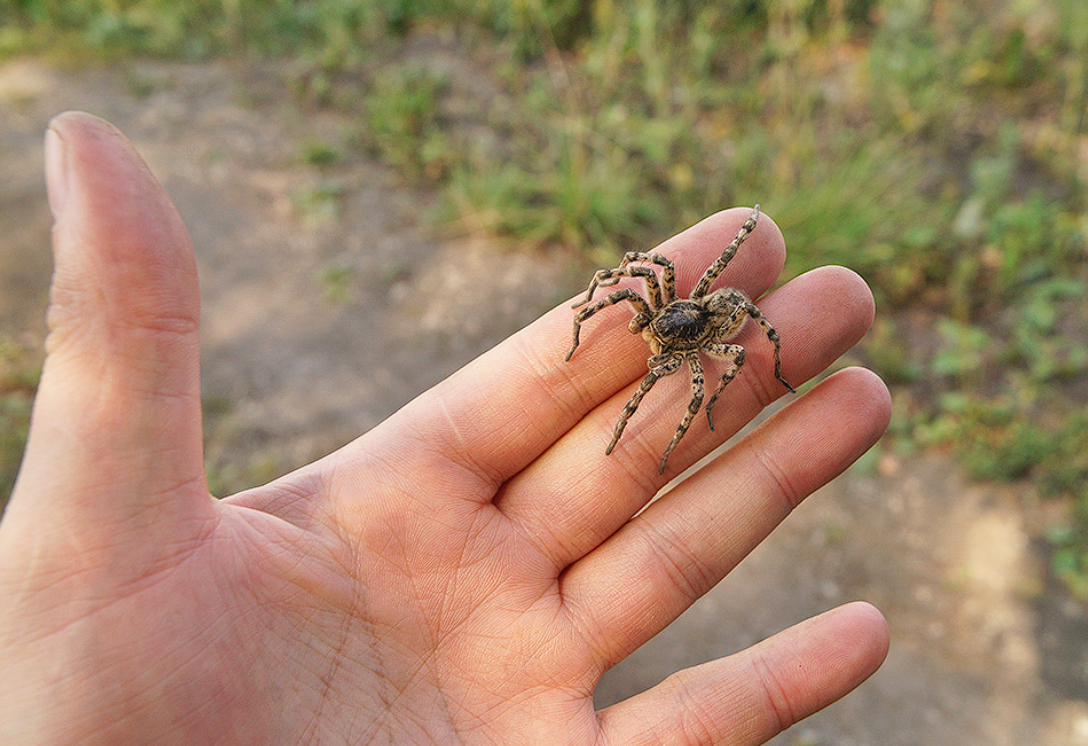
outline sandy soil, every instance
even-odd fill
[[[300,162],[305,141],[341,142],[352,124],[342,115],[301,108],[277,72],[230,65],[138,64],[99,70],[56,71],[30,60],[0,65],[0,234],[0,333],[40,343],[49,274],[49,217],[41,172],[41,136],[51,115],[73,107],[110,118],[131,137],[175,200],[191,231],[202,277],[205,397],[209,403],[209,461],[223,484],[283,472],[364,432],[419,392],[532,319],[584,282],[585,267],[567,253],[515,252],[474,240],[442,238],[425,217],[435,198],[407,187],[386,169],[357,155],[323,172]],[[890,617],[893,651],[881,672],[851,696],[774,740],[778,746],[937,746],[1088,745],[1088,625],[1084,609],[1057,594],[1032,543],[1024,506],[1028,489],[966,483],[952,463],[936,455],[903,461],[886,455],[868,469],[852,471],[810,499],[734,573],[659,637],[607,675],[596,694],[602,706],[647,687],[679,668],[734,651],[806,617],[853,598],[873,601]],[[303,196],[330,182],[337,188],[340,214],[324,218],[299,206]]]

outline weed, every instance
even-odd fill
[[[922,375],[922,367],[919,361],[913,357],[905,339],[901,335],[893,319],[882,317],[876,319],[872,328],[863,343],[863,348],[872,367],[889,385],[900,385],[912,383]]]
[[[447,143],[440,103],[449,86],[448,79],[423,67],[408,65],[386,70],[376,77],[373,90],[367,95],[364,107],[365,129],[361,134],[361,143],[405,175],[414,179],[427,177],[435,181],[445,173],[451,148]]]
[[[318,140],[310,140],[303,144],[301,159],[305,164],[319,168],[326,168],[340,164],[344,158],[343,153],[332,144]]]
[[[334,305],[343,305],[347,303],[350,297],[351,283],[354,277],[354,268],[348,265],[337,263],[328,263],[320,272],[319,280],[324,290],[324,297],[327,302]]]
[[[27,436],[32,402],[37,386],[40,373],[40,360],[30,347],[8,336],[0,336],[0,511],[7,502],[20,466]]]
[[[1048,4],[889,2],[874,0],[702,3],[695,0],[315,0],[305,3],[209,0],[173,4],[157,0],[23,0],[0,6],[0,56],[48,48],[70,56],[262,54],[296,56],[308,71],[297,85],[309,103],[342,107],[363,124],[357,142],[410,180],[429,182],[446,195],[445,216],[471,231],[508,236],[527,246],[557,242],[577,247],[603,266],[625,249],[644,248],[718,208],[760,201],[789,239],[788,275],[828,262],[852,266],[871,283],[884,319],[866,342],[865,355],[897,388],[897,449],[937,443],[954,447],[971,473],[984,478],[1028,478],[1074,508],[1066,539],[1055,542],[1055,559],[1071,589],[1088,588],[1088,467],[1084,466],[1088,315],[1083,300],[1088,289],[1088,170],[1084,166],[1084,136],[1088,129],[1088,3],[1060,0]],[[489,85],[464,86],[437,66],[404,53],[413,34],[455,39]],[[341,207],[342,188],[326,177],[294,195],[298,212],[307,222],[335,219]],[[303,145],[303,161],[322,170],[352,156],[318,143]],[[362,97],[339,90],[342,70],[360,70],[371,83]],[[923,317],[925,344],[908,344],[903,331]],[[333,268],[323,281],[339,294],[347,277]],[[136,80],[137,96],[153,92]]]
[[[931,362],[931,369],[934,375],[952,377],[961,385],[980,381],[988,360],[987,353],[993,348],[988,331],[984,328],[965,325],[948,318],[940,318],[937,324],[937,330],[941,338],[941,345]]]
[[[336,220],[342,213],[345,190],[344,186],[338,182],[327,180],[322,180],[314,184],[297,188],[292,191],[292,199],[296,213],[303,222],[311,225],[324,223]]]

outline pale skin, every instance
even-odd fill
[[[862,369],[841,370],[805,393],[713,463],[639,513],[663,484],[720,443],[786,390],[773,379],[770,345],[749,344],[748,364],[716,404],[715,431],[695,426],[658,476],[658,455],[687,399],[684,384],[647,399],[611,457],[602,456],[617,415],[646,372],[646,345],[626,332],[629,313],[600,314],[577,358],[564,364],[573,313],[566,302],[342,449],[266,486],[217,501],[207,491],[202,461],[197,282],[189,239],[169,200],[123,136],[101,120],[71,112],[53,121],[46,141],[55,261],[47,353],[24,463],[0,531],[0,738],[3,744],[596,744],[600,746],[758,744],[852,690],[879,666],[889,645],[885,620],[869,605],[855,602],[809,619],[745,651],[676,674],[643,694],[597,712],[590,697],[602,673],[653,636],[723,577],[811,492],[838,474],[877,439],[889,420],[888,392],[876,376]],[[795,384],[813,377],[859,340],[873,318],[872,296],[857,275],[838,267],[811,271],[760,299],[782,269],[785,242],[766,216],[719,281],[756,297],[781,334],[783,374]],[[686,293],[751,212],[742,208],[716,214],[658,247],[678,265],[678,287]],[[737,339],[753,340],[760,330],[751,324]]]

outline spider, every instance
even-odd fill
[[[692,398],[686,413],[660,460],[659,473],[663,475],[668,458],[685,434],[702,406],[705,384],[700,352],[728,364],[706,406],[707,426],[714,431],[712,408],[724,389],[735,377],[746,359],[743,346],[725,343],[741,331],[749,317],[758,323],[774,346],[774,375],[792,394],[797,392],[781,375],[780,340],[777,332],[742,290],[724,287],[711,293],[710,288],[756,225],[761,211],[757,206],[719,257],[704,273],[688,298],[676,298],[675,269],[672,261],[657,252],[626,252],[618,268],[597,270],[585,295],[573,308],[589,303],[596,288],[615,285],[624,277],[643,278],[646,298],[631,288],[619,289],[578,311],[574,317],[573,344],[566,356],[568,362],[578,346],[581,325],[590,317],[607,307],[626,301],[634,308],[635,314],[629,325],[629,332],[641,335],[650,347],[649,372],[624,408],[606,451],[609,456],[618,442],[630,417],[634,414],[644,397],[659,379],[677,372],[686,360],[691,373]],[[660,279],[652,267],[634,262],[661,266]]]

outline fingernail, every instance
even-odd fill
[[[55,222],[59,220],[64,208],[68,194],[68,164],[66,144],[60,134],[51,125],[47,130],[45,138],[45,168],[47,189],[49,205]]]

